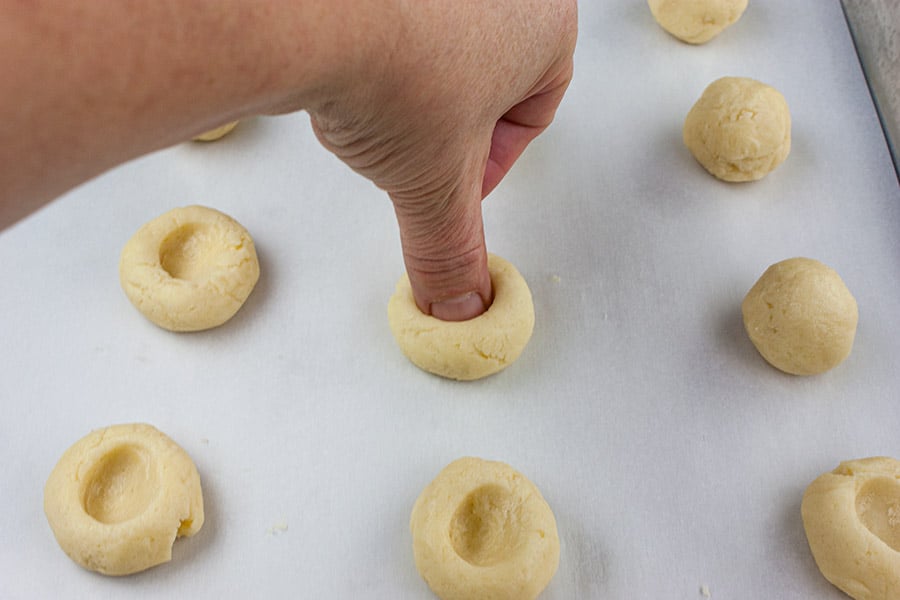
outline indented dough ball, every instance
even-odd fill
[[[174,540],[178,537],[195,535],[204,522],[203,501],[199,475],[193,462],[184,450],[162,432],[147,424],[124,424],[93,431],[70,447],[62,456],[48,478],[44,491],[44,510],[51,528],[60,546],[71,559],[86,569],[109,575],[125,575],[137,572],[171,560]]]
[[[834,471],[821,475],[809,485],[804,494],[801,506],[801,515],[809,546],[819,570],[828,581],[856,600],[895,600],[900,597],[900,462],[892,458],[874,457],[842,462]]]
[[[771,265],[748,292],[742,304],[743,323],[751,341],[766,361],[782,371],[797,375],[810,375],[824,372],[840,364],[849,354],[853,345],[858,319],[858,309],[856,301],[838,274],[832,269],[818,261],[807,258],[793,258]]]
[[[534,324],[534,311],[530,291],[524,279],[511,263],[495,255],[489,254],[488,263],[494,294],[493,302],[486,312],[470,320],[457,322],[444,321],[422,313],[416,305],[407,274],[401,278],[388,304],[388,319],[393,335],[404,354],[421,369],[448,378],[460,380],[476,380],[495,373],[509,366],[521,355],[531,336]]]
[[[253,289],[259,277],[259,264],[253,241],[247,230],[231,217],[213,209],[201,206],[189,206],[171,210],[142,226],[123,248],[119,266],[121,285],[129,299],[142,314],[158,326],[171,331],[198,331],[218,326],[226,322],[238,311]]]
[[[791,146],[791,120],[789,108],[783,95],[771,86],[749,78],[723,77],[709,85],[688,113],[683,126],[683,141],[696,159],[709,173],[722,180],[730,182],[754,181],[762,178],[783,162],[789,154]]]
[[[453,461],[421,493],[414,505],[410,520],[415,564],[420,574],[435,594],[443,600],[531,600],[537,597],[550,581],[558,568],[560,547],[555,517],[538,489],[523,475],[504,463],[468,457]]]
[[[710,40],[737,21],[743,15],[749,0],[648,0],[649,7],[657,23],[670,34],[686,43],[701,44]]]
[[[223,125],[214,129],[210,130],[192,138],[195,142],[212,142],[220,139],[229,133],[238,125],[238,121],[234,121]]]

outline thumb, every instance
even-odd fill
[[[492,302],[492,287],[488,269],[481,208],[481,188],[484,169],[483,165],[478,169],[468,169],[462,180],[444,192],[428,194],[423,198],[416,194],[391,193],[399,228],[404,260],[416,304],[422,312],[446,321],[459,321],[471,319],[485,312]]]

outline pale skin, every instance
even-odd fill
[[[423,312],[445,320],[465,320],[483,313],[492,301],[480,203],[501,181],[529,143],[550,125],[571,78],[577,26],[576,0],[235,0],[127,0],[120,2],[33,0],[0,0],[0,213],[1,230],[70,189],[130,159],[176,144],[221,124],[254,115],[306,110],[320,143],[387,193],[394,205],[404,257],[417,305]]]

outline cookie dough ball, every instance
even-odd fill
[[[212,142],[220,139],[232,131],[237,125],[239,121],[233,121],[235,122],[228,123],[219,127],[203,133],[193,138],[193,141],[200,142]]]
[[[854,340],[858,319],[857,303],[838,274],[834,270],[818,261],[807,258],[793,258],[771,265],[748,292],[742,304],[743,323],[751,341],[765,360],[782,371],[797,375],[810,375],[824,372],[840,364],[850,353]]]
[[[443,600],[531,600],[537,597],[553,577],[558,567],[560,548],[555,518],[549,506],[533,483],[506,464],[477,458],[460,458],[444,468],[422,492],[413,508],[410,521],[416,567],[433,592]]]
[[[900,462],[892,458],[875,457],[843,462],[832,472],[821,475],[805,490],[801,506],[801,514],[808,542],[818,568],[827,580],[853,598],[860,600],[895,600],[900,597]]]
[[[259,277],[259,264],[253,241],[247,230],[232,218],[216,210],[201,206],[190,206],[171,210],[141,227],[123,248],[119,266],[121,285],[129,299],[142,314],[158,326],[171,331],[196,331],[216,327],[226,322],[238,311],[252,291]]]
[[[791,118],[787,103],[782,94],[772,87],[749,78],[724,77],[709,85],[688,113],[683,128],[683,141],[696,159],[709,173],[726,182],[743,182],[761,179],[784,161],[790,152],[791,142]]]
[[[509,366],[521,355],[531,336],[534,324],[534,312],[531,294],[526,282],[512,264],[495,255],[488,255],[488,264],[495,298],[486,312],[468,321],[448,322],[422,313],[416,305],[407,274],[401,278],[388,304],[388,316],[390,328],[403,353],[416,365],[424,370],[448,378],[460,380],[475,380],[491,375]]]
[[[745,11],[749,0],[648,0],[649,7],[658,24],[674,37],[691,44],[702,44],[710,40],[737,21]]]
[[[64,453],[48,478],[44,491],[44,510],[51,528],[60,546],[71,559],[86,569],[109,575],[125,575],[141,571],[170,560],[175,537],[191,536],[199,531],[204,521],[202,492],[197,469],[188,454],[165,434],[148,424],[125,424],[94,431],[77,442]]]

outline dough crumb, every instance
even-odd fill
[[[218,140],[230,133],[238,125],[238,121],[234,121],[205,132],[191,139],[196,142],[210,142]]]
[[[286,521],[282,521],[272,525],[267,531],[268,534],[272,536],[276,536],[288,531],[288,525]]]

